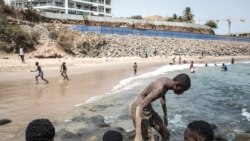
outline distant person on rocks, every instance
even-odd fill
[[[49,82],[45,79],[43,77],[43,72],[41,68],[41,65],[40,67],[38,62],[37,62],[34,64],[38,67],[37,68],[36,70],[31,70],[31,72],[35,72],[38,71],[38,75],[34,78],[36,78],[37,85],[38,83],[38,77],[40,76],[42,80],[44,80],[48,85]]]
[[[145,140],[150,141],[153,139],[153,135],[151,127],[153,127],[161,136],[163,141],[169,141],[170,136],[170,132],[167,128],[168,124],[168,120],[165,95],[168,90],[173,90],[175,94],[179,95],[183,94],[183,92],[189,89],[191,85],[190,77],[186,74],[180,74],[175,77],[171,79],[167,77],[162,77],[157,79],[151,83],[139,93],[129,106],[129,112],[133,122],[136,130],[136,134],[135,141],[140,141]],[[151,104],[154,101],[158,99],[160,99],[160,101],[163,111],[164,116],[163,117],[163,121],[161,118],[158,113],[154,110]]]
[[[29,123],[26,129],[26,136],[25,134],[26,141],[53,141],[55,136],[55,129],[51,122],[47,119],[36,119]]]
[[[61,71],[61,75],[64,77],[64,81],[65,79],[69,80],[68,76],[67,75],[67,68],[65,62],[63,62],[61,66],[60,73]]]
[[[216,68],[217,66],[217,64],[215,63]]]
[[[200,120],[201,121],[194,121],[188,124],[188,125],[184,133],[184,141],[213,141],[214,137],[214,133],[213,129],[210,124],[204,121]]]
[[[181,64],[181,56],[179,56],[179,64]]]
[[[19,55],[21,59],[22,63],[25,63],[24,56],[24,51],[23,47],[20,47],[19,50]]]
[[[225,71],[227,71],[228,70],[226,65],[223,63],[221,68]]]
[[[121,133],[117,131],[111,130],[110,130],[106,132],[105,133],[103,136],[103,141],[123,141],[123,137]]]
[[[209,64],[205,63],[205,67],[208,67],[208,65]]]
[[[232,64],[234,64],[234,60],[235,62],[234,58],[232,58],[231,63]]]
[[[138,74],[137,73],[137,63],[135,62],[133,66],[134,71],[134,75]]]

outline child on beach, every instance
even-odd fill
[[[190,68],[189,68],[191,72],[191,73],[195,73],[194,66],[193,65],[193,61],[191,61]]]
[[[182,93],[190,88],[191,84],[189,76],[186,74],[180,74],[175,77],[176,78],[171,79],[166,77],[161,77],[154,81],[143,90],[133,101],[130,105],[129,107],[129,111],[134,124],[136,130],[136,134],[135,141],[148,140],[152,140],[153,136],[151,128],[152,127],[162,136],[162,140],[165,141],[169,141],[170,136],[170,132],[167,128],[168,125],[167,112],[166,104],[165,95],[168,90],[173,90],[177,95],[181,95]],[[151,104],[151,103],[159,98],[160,100],[164,115],[163,119],[164,123],[163,122],[161,118],[156,111],[155,112]]]
[[[135,62],[133,66],[134,71],[134,75],[138,74],[137,73],[137,63]]]
[[[35,72],[38,71],[38,75],[36,77],[36,81],[38,85],[38,77],[40,76],[42,80],[44,80],[48,85],[49,82],[45,79],[43,77],[43,72],[41,68],[42,67],[40,67],[38,62],[37,62],[34,64],[38,67],[37,68],[36,70],[31,70],[31,72]]]
[[[67,75],[67,68],[65,64],[65,62],[63,62],[61,66],[60,73],[61,71],[61,75],[64,77],[64,81],[65,79],[69,80],[69,79]]]

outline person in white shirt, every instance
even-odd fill
[[[25,64],[24,55],[24,51],[22,46],[19,50],[19,54],[21,58],[23,64],[24,62]]]

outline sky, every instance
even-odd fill
[[[218,27],[215,31],[216,34],[228,34],[228,23],[225,19],[231,19],[232,23],[231,24],[231,33],[246,32],[250,32],[250,0],[112,0],[112,17],[129,17],[134,15],[149,16],[153,15],[168,16],[172,16],[175,12],[178,16],[182,16],[183,11],[186,7],[190,7],[194,15],[195,15],[194,19],[197,24],[204,24],[208,20],[219,20]],[[245,19],[245,22],[240,22],[240,19]]]

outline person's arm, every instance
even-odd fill
[[[141,127],[142,117],[140,115],[140,109],[139,105],[136,109],[136,113],[135,122],[136,126],[135,124],[136,128],[135,126],[136,130],[135,128],[136,132],[136,133],[134,141],[143,141],[142,135],[141,132]]]
[[[167,111],[166,104],[165,95],[164,95],[160,98],[160,102],[163,110],[164,116],[163,118],[164,120],[165,125],[168,126],[168,120]]]

